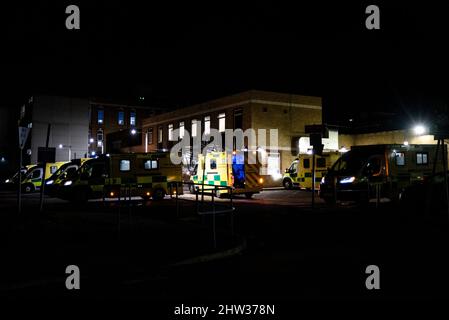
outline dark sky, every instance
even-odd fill
[[[368,110],[399,111],[411,117],[425,117],[432,105],[447,105],[447,16],[444,5],[426,1],[416,5],[406,1],[371,2],[341,1],[333,4],[317,1],[273,2],[269,3],[260,1],[245,5],[229,1],[207,3],[164,1],[157,4],[152,1],[74,1],[18,3],[12,7],[4,7],[1,19],[1,73],[4,98],[2,104],[20,105],[24,96],[34,93],[66,94],[80,96],[102,96],[107,98],[131,100],[144,94],[147,102],[168,107],[181,106],[249,89],[260,89],[322,96],[327,120],[332,121]],[[70,4],[78,4],[81,11],[81,30],[66,30],[65,25],[65,7]],[[365,28],[365,9],[370,3],[380,6],[381,30],[370,31]]]

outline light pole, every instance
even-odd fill
[[[68,148],[68,151],[69,161],[71,161],[71,150],[72,146],[68,145],[59,144],[59,149]]]
[[[143,133],[143,131],[141,130],[135,129],[137,128],[133,128],[130,130],[130,134],[133,136],[137,135],[139,133]],[[145,153],[149,152],[148,151],[148,129],[145,133]]]

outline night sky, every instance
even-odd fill
[[[427,117],[434,105],[447,106],[447,16],[441,1],[438,5],[425,1],[419,5],[406,2],[384,3],[376,1],[331,4],[324,2],[313,1],[314,5],[288,2],[256,3],[245,5],[230,1],[206,4],[191,2],[164,2],[157,4],[140,1],[63,1],[56,3],[42,1],[38,3],[3,7],[1,21],[2,58],[1,71],[4,106],[22,104],[24,97],[34,93],[64,94],[78,96],[98,96],[110,99],[134,101],[141,95],[145,95],[145,102],[170,109],[250,89],[256,89],[323,96],[325,122],[337,122],[367,111],[389,111],[414,120]],[[366,30],[364,9],[370,4],[377,4],[380,8],[382,30]],[[65,25],[65,7],[70,4],[78,4],[81,12],[81,30],[66,30]]]

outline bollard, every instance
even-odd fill
[[[213,246],[215,250],[217,248],[216,233],[216,222],[215,205],[214,199],[215,195],[215,185],[213,191],[211,195],[212,199],[212,212],[213,218],[212,216],[213,230]]]

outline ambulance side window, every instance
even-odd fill
[[[159,165],[157,160],[146,160],[144,163],[144,169],[147,170],[151,170],[158,169]]]
[[[211,170],[215,170],[217,167],[216,159],[210,159],[210,168]]]
[[[121,172],[126,172],[130,171],[130,160],[120,160],[120,167],[119,167]]]
[[[58,167],[56,166],[51,166],[50,169],[50,173],[53,174],[57,171]]]
[[[303,167],[306,169],[310,168],[310,159],[303,159]]]

